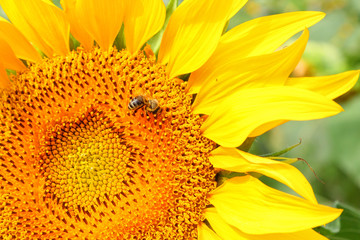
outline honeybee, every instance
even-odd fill
[[[146,99],[143,95],[139,95],[132,99],[131,99],[128,105],[128,109],[131,110],[136,110],[144,106],[145,106],[146,111],[150,112],[155,113],[160,109],[159,104],[157,100],[155,99]]]

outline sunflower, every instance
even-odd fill
[[[167,10],[161,0],[138,0],[132,1],[62,0],[60,9],[48,0],[0,0],[0,4],[10,21],[0,18],[0,67],[1,91],[0,114],[0,233],[2,239],[275,239],[326,239],[311,228],[328,223],[340,215],[341,210],[318,204],[310,184],[297,169],[286,163],[250,154],[237,148],[245,142],[289,120],[307,120],[327,117],[341,112],[342,108],[332,100],[348,91],[357,82],[358,70],[330,76],[306,78],[293,78],[289,76],[302,56],[309,34],[307,28],[324,18],[324,14],[319,12],[295,12],[263,17],[242,24],[224,33],[227,22],[247,1],[186,0],[177,7],[174,1],[170,1]],[[282,192],[265,185],[253,173],[270,177],[288,186],[296,192],[297,196]],[[237,176],[220,183],[217,179],[221,171],[237,172]],[[277,50],[285,41],[302,30],[302,35],[290,46]]]

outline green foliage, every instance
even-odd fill
[[[291,146],[281,150],[277,152],[270,153],[262,155],[262,157],[276,157],[281,156],[286,153],[297,147],[301,144],[301,138],[299,142],[300,143],[295,144]]]
[[[124,24],[122,24],[122,26],[119,32],[116,37],[113,45],[119,50],[127,48],[126,47],[126,45],[124,33]]]
[[[71,34],[70,35],[69,44],[71,52],[72,50],[76,50],[80,45],[80,42]]]
[[[60,0],[52,0],[53,3],[57,6],[61,8],[62,8],[60,2]]]
[[[344,210],[342,214],[339,218],[332,222],[324,226],[319,227],[315,230],[327,237],[331,240],[356,240],[360,239],[360,210],[352,207],[348,205],[340,203],[336,203],[334,207],[343,209]]]

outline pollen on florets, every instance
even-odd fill
[[[142,52],[134,55],[125,50],[119,51],[112,49],[104,52],[99,49],[85,51],[81,49],[67,56],[47,59],[42,63],[30,66],[29,70],[15,77],[13,88],[1,92],[0,115],[0,183],[1,205],[0,224],[2,236],[18,237],[22,234],[36,238],[66,238],[77,237],[91,239],[197,239],[197,224],[203,220],[202,212],[207,205],[206,194],[216,186],[214,169],[207,158],[214,147],[213,142],[201,136],[200,129],[203,119],[191,113],[191,96],[185,94],[186,83],[179,79],[168,79],[163,66],[156,63],[153,56],[146,57]],[[160,108],[155,112],[148,112],[144,106],[134,111],[128,109],[129,101],[138,95],[157,100]]]

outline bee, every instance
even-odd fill
[[[158,101],[155,99],[150,99],[149,101],[148,99],[145,105],[146,105],[146,110],[149,112],[156,113],[159,109],[160,108],[159,105]]]
[[[143,96],[141,95],[139,95],[132,99],[131,99],[128,105],[128,109],[130,110],[134,110],[134,111],[145,106],[146,111],[150,112],[155,113],[160,109],[159,104],[157,100],[155,99],[147,99]]]

